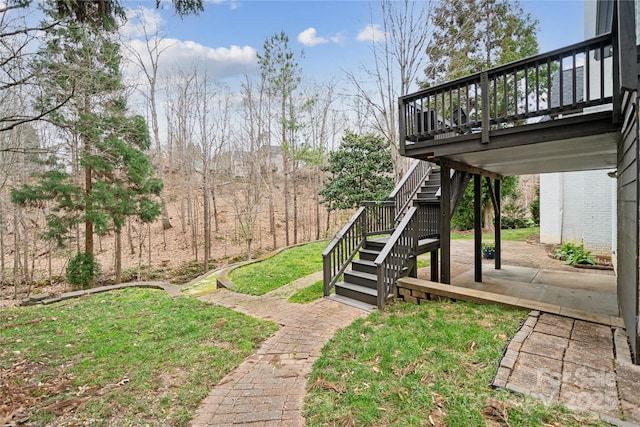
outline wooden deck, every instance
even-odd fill
[[[622,319],[617,316],[604,315],[591,312],[544,302],[507,295],[450,285],[412,278],[403,278],[398,280],[397,284],[399,296],[409,302],[419,303],[428,301],[438,297],[443,297],[455,300],[469,301],[481,304],[496,304],[512,308],[524,310],[539,310],[545,312],[615,327],[624,327]]]

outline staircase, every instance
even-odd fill
[[[329,245],[323,254],[325,296],[330,296],[331,288],[335,286],[335,299],[346,301],[355,301],[368,305],[382,308],[388,299],[394,296],[395,283],[398,278],[408,275],[416,276],[416,255],[428,252],[436,253],[439,247],[440,183],[440,168],[428,162],[416,161],[386,202],[366,202]]]

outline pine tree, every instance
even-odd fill
[[[458,78],[466,75],[533,55],[538,53],[538,45],[536,37],[539,22],[524,12],[518,1],[496,0],[451,0],[438,3],[432,15],[434,30],[431,40],[427,48],[428,65],[425,69],[426,85],[431,85]]]
[[[47,88],[48,98],[41,101],[44,105],[72,92],[72,100],[63,108],[57,109],[50,119],[65,131],[66,141],[65,149],[49,161],[47,170],[36,178],[37,182],[12,191],[13,203],[50,202],[52,212],[47,218],[48,228],[47,237],[56,241],[60,245],[64,245],[71,230],[84,222],[84,249],[69,266],[75,267],[67,272],[70,278],[81,276],[76,285],[91,286],[98,271],[94,257],[94,234],[104,235],[115,231],[118,242],[120,231],[128,217],[136,216],[143,222],[151,222],[160,214],[160,206],[156,198],[162,188],[162,182],[154,177],[150,161],[142,151],[149,148],[150,140],[147,125],[141,116],[128,116],[121,82],[119,46],[113,41],[111,32],[115,27],[104,21],[102,27],[68,19],[65,24],[51,31],[46,46],[40,53],[40,66],[55,70],[50,79],[42,82]],[[47,10],[49,20],[61,19],[56,8]],[[116,244],[116,275],[118,280],[119,248]]]
[[[428,65],[425,69],[425,86],[437,84],[530,56],[538,53],[538,45],[536,37],[538,22],[529,15],[524,12],[518,1],[498,0],[452,0],[438,3],[432,16],[434,31],[432,38],[427,48]],[[473,227],[473,183],[470,183],[461,202],[452,218],[453,227],[465,229]],[[507,177],[503,182],[502,198],[512,196],[516,191],[517,177]],[[483,187],[483,198],[485,226],[491,227],[488,220],[492,214],[487,190]],[[513,106],[499,104],[497,109],[513,108]]]

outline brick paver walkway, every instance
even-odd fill
[[[317,359],[324,344],[340,329],[348,325],[357,318],[367,316],[367,312],[327,299],[320,299],[309,305],[291,304],[286,302],[287,297],[296,289],[312,283],[322,278],[319,273],[260,297],[240,294],[225,290],[218,290],[199,299],[236,310],[252,316],[279,323],[282,327],[277,333],[262,344],[258,351],[247,359],[236,369],[220,381],[203,401],[192,423],[193,426],[228,426],[241,424],[255,426],[304,426],[305,422],[302,411],[306,385],[313,362]],[[562,262],[548,257],[546,247],[518,242],[503,242],[503,264],[547,269],[574,270]],[[473,241],[461,240],[452,242],[452,279],[473,267]],[[429,268],[420,269],[419,277],[428,278]],[[613,274],[612,272],[593,270],[593,274]]]
[[[230,308],[255,317],[276,322],[282,326],[278,332],[262,344],[258,351],[247,359],[234,371],[221,380],[203,401],[192,423],[193,426],[224,426],[238,424],[257,426],[305,426],[302,410],[306,384],[314,361],[318,358],[323,345],[341,328],[346,326],[356,319],[368,315],[364,311],[323,298],[307,305],[287,303],[282,290],[259,297],[240,294],[225,290],[219,290],[200,299]]]
[[[628,423],[640,423],[640,366],[632,365],[627,337],[622,330],[566,317],[532,311],[528,318],[510,342],[500,363],[498,371],[493,381],[493,386],[540,398],[548,402],[560,402],[571,408],[593,411],[600,414],[607,421],[620,425],[618,418],[623,417]]]

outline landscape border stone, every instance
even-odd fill
[[[234,290],[235,284],[230,279],[230,275],[232,271],[243,266],[264,261],[269,259],[285,250],[318,242],[324,241],[328,241],[328,239],[321,239],[313,241],[300,243],[280,248],[268,253],[260,258],[238,262],[230,265],[220,270],[220,269],[210,272],[205,275],[201,276],[201,278],[207,277],[211,274],[218,272],[217,283],[217,289],[225,289]]]
[[[147,282],[135,282],[104,286],[83,290],[68,292],[55,297],[43,299],[39,297],[25,299],[16,304],[19,306],[40,305],[46,305],[63,301],[88,295],[133,287],[157,289],[166,291],[170,297],[175,298],[184,297],[184,295],[177,286],[164,282],[157,282],[149,281]]]

